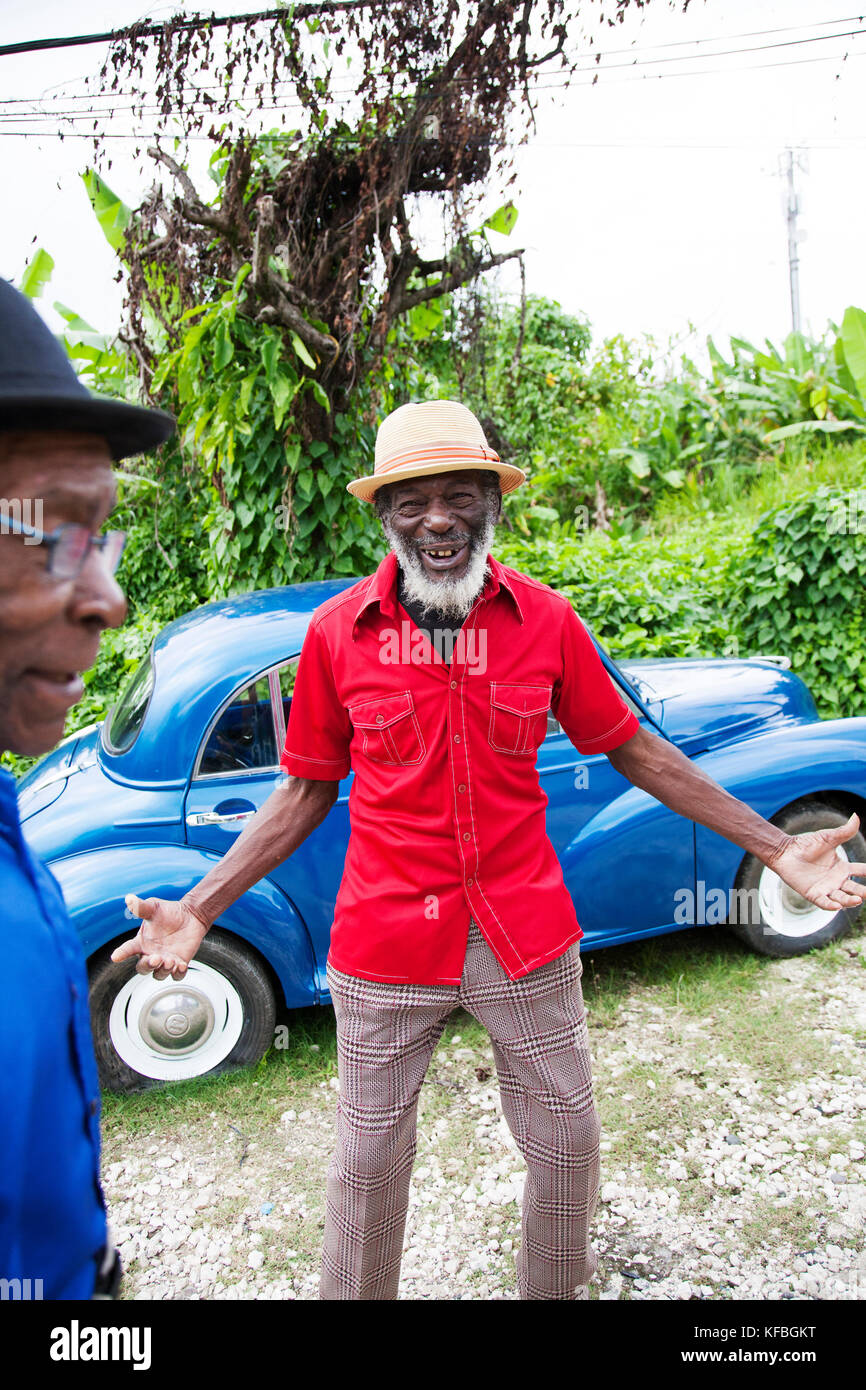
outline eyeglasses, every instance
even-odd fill
[[[126,543],[126,533],[117,529],[95,537],[86,526],[73,523],[62,524],[49,534],[6,516],[0,515],[0,534],[9,533],[35,539],[35,543],[48,547],[47,573],[59,580],[74,580],[81,572],[92,548],[99,550],[109,574],[113,575],[116,571]]]

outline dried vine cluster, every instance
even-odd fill
[[[298,335],[316,360],[316,376],[332,406],[344,408],[360,372],[369,373],[380,362],[391,324],[414,306],[469,283],[487,269],[522,253],[519,249],[494,252],[485,236],[469,233],[472,202],[495,166],[506,179],[515,114],[532,117],[531,79],[538,68],[568,72],[576,57],[575,30],[580,6],[567,0],[496,0],[465,6],[454,0],[399,0],[389,4],[336,0],[323,4],[294,6],[269,21],[253,17],[219,28],[207,20],[177,18],[154,33],[131,29],[113,45],[102,84],[132,96],[138,121],[157,125],[147,152],[170,177],[167,188],[159,178],[133,220],[128,239],[130,340],[146,370],[153,362],[152,336],[144,330],[148,312],[161,318],[169,344],[175,343],[181,312],[212,299],[248,265],[241,312],[258,323],[280,325]],[[224,155],[218,201],[201,197],[184,165],[165,146],[180,127],[185,136],[209,136]],[[448,250],[434,260],[421,257],[410,223],[412,197],[435,194],[447,200]],[[251,134],[239,103],[253,109],[274,106],[283,124],[265,136]],[[647,0],[612,0],[608,23]],[[304,433],[328,433],[324,418],[307,421]],[[292,131],[288,108],[301,110],[300,129]],[[307,412],[323,409],[306,395],[297,404]]]

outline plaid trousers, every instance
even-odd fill
[[[415,1155],[418,1093],[450,1012],[460,1005],[475,1017],[491,1035],[503,1113],[528,1168],[522,1207],[522,1242],[517,1258],[518,1291],[521,1299],[564,1300],[586,1297],[585,1286],[598,1265],[588,1236],[599,1184],[599,1122],[594,1106],[578,944],[515,982],[507,977],[473,919],[460,986],[385,984],[348,976],[328,966],[328,978],[337,1021],[339,1088],[336,1152],[329,1167],[320,1296],[325,1299],[389,1300],[397,1298],[411,1171]]]

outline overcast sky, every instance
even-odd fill
[[[656,0],[615,29],[593,29],[604,55],[597,84],[581,75],[567,91],[552,82],[539,95],[538,127],[528,146],[518,151],[517,223],[512,242],[527,247],[527,288],[589,315],[596,339],[618,332],[680,339],[682,348],[697,352],[706,335],[782,339],[791,324],[782,168],[788,147],[797,150],[801,241],[800,294],[803,326],[817,334],[851,302],[866,306],[866,266],[863,255],[866,137],[861,87],[866,75],[866,22],[843,0],[692,0],[686,15]],[[78,177],[91,152],[85,139],[56,139],[57,120],[31,124],[29,98],[40,108],[54,91],[80,92],[82,77],[98,72],[105,50],[95,46],[0,58],[0,139],[5,211],[0,228],[0,273],[17,281],[36,242],[56,259],[55,275],[41,308],[55,327],[51,300],[67,302],[104,331],[118,326],[122,300],[113,254],[103,240]],[[166,18],[179,6],[114,0],[30,0],[29,5],[0,0],[0,44],[64,34],[98,32],[143,18]],[[128,141],[116,142],[108,181],[133,205],[151,182],[151,170],[132,160]],[[232,14],[264,7],[241,0],[216,0],[201,9]],[[505,288],[515,288],[515,276],[509,270],[500,277]],[[491,189],[490,210],[502,199]]]

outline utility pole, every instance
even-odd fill
[[[783,196],[787,223],[789,276],[792,326],[794,332],[799,334],[800,328],[799,275],[799,242],[805,239],[805,233],[798,229],[797,222],[800,206],[795,183],[795,169],[805,169],[800,155],[795,156],[793,148],[786,150],[787,166],[785,172],[787,179],[787,187]]]

